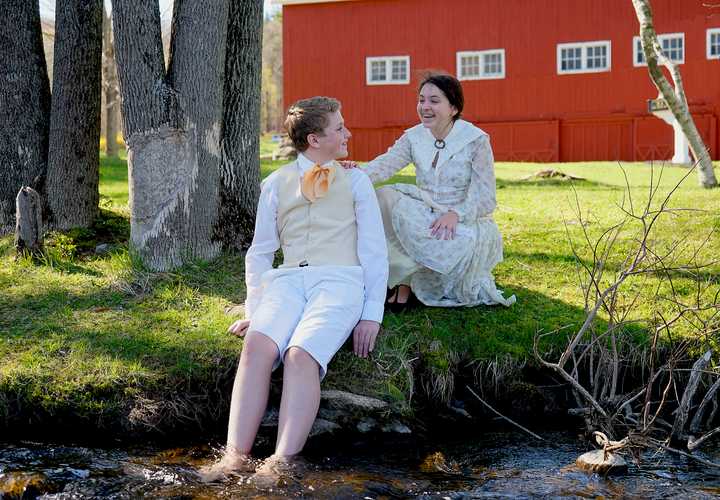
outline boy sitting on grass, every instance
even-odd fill
[[[301,452],[319,409],[321,380],[325,376],[328,363],[353,331],[355,355],[366,357],[373,349],[382,319],[388,272],[387,252],[381,216],[373,187],[368,177],[359,169],[345,170],[335,160],[346,157],[350,131],[345,127],[338,100],[326,97],[314,97],[296,102],[288,110],[285,127],[298,153],[297,160],[280,168],[263,182],[258,206],[254,237],[245,259],[247,294],[245,319],[234,322],[228,330],[245,339],[232,394],[227,445],[224,456],[206,475],[218,477],[230,472],[247,472],[253,470],[249,455],[267,405],[271,373],[281,362],[284,366],[278,433],[275,451],[256,471],[256,476],[275,477],[292,466],[293,458]],[[285,261],[277,268],[272,268],[274,253],[281,248]]]

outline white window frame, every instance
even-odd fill
[[[611,71],[612,65],[612,44],[610,40],[597,40],[599,41],[564,43],[557,45],[556,57],[557,63],[557,74],[563,74],[598,73]],[[606,46],[607,64],[606,68],[587,68],[587,57],[586,48],[595,46]],[[562,70],[562,49],[581,48],[581,69]]]
[[[717,35],[720,39],[720,28],[711,28],[707,30],[706,43],[706,49],[707,59],[711,60],[714,59],[720,59],[720,53],[713,55],[711,53],[711,45],[712,35]]]
[[[504,79],[506,76],[506,62],[505,49],[487,49],[489,50],[475,51],[458,51],[456,54],[456,73],[459,80],[477,80],[500,79]],[[479,61],[479,75],[466,76],[462,75],[462,57],[477,56]],[[487,55],[496,55],[496,54],[500,55],[501,71],[497,73],[486,74],[484,70],[484,57]]]
[[[402,85],[410,83],[410,56],[380,56],[376,57],[366,57],[366,85]],[[385,63],[385,70],[387,79],[382,81],[376,81],[371,79],[372,73],[371,68],[373,62],[377,62],[379,61]],[[405,62],[407,69],[405,79],[392,79],[392,61],[401,61]]]
[[[668,33],[658,34],[658,40],[662,48],[662,41],[669,38],[681,38],[683,47],[682,54],[682,59],[678,61],[672,61],[676,64],[685,64],[685,53],[686,51],[685,36],[684,32],[679,32],[677,33]],[[638,52],[642,52],[644,57],[640,36],[634,36],[632,44],[632,59],[634,67],[643,67],[647,66],[647,61],[638,63],[637,58]]]

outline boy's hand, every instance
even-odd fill
[[[243,337],[247,333],[248,327],[249,329],[250,320],[246,319],[236,320],[228,329],[228,333],[229,332],[239,337]]]
[[[360,320],[353,331],[353,338],[354,352],[357,356],[365,358],[373,351],[375,345],[375,341],[378,334],[380,325],[378,322],[367,320]]]
[[[358,168],[358,166],[357,162],[348,160],[344,160],[337,162],[345,169],[349,169]]]

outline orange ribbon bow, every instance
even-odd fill
[[[334,167],[323,167],[316,164],[303,175],[301,186],[301,193],[311,202],[315,202],[316,200],[325,196],[334,179],[336,173]]]

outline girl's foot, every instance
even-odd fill
[[[199,473],[201,482],[210,482],[221,481],[231,475],[241,473],[249,473],[254,472],[256,467],[249,455],[233,453],[227,453],[219,461],[213,464],[200,468]]]
[[[411,288],[406,285],[399,285],[391,289],[387,302],[389,304],[403,304],[407,303],[410,297],[411,292]]]

